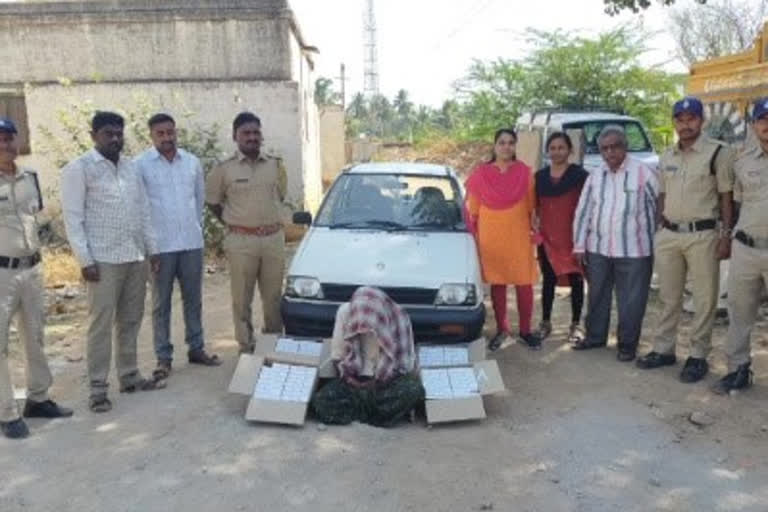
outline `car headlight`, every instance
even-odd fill
[[[439,289],[435,301],[435,305],[470,305],[475,303],[476,299],[476,294],[475,285],[471,284],[462,283],[460,284],[444,284]]]
[[[323,298],[322,286],[317,278],[304,276],[290,276],[287,278],[286,289],[286,295],[290,297],[312,298],[321,299]]]

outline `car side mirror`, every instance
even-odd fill
[[[312,225],[312,217],[311,213],[302,211],[303,212],[296,212],[293,214],[292,221],[294,224],[301,225]]]

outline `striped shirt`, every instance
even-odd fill
[[[163,253],[201,249],[203,245],[203,232],[202,227],[204,196],[204,176],[201,164],[197,157],[181,149],[177,150],[174,159],[170,162],[153,147],[143,153],[135,160],[143,179],[146,192],[150,202],[152,226],[157,240],[158,252]]]
[[[613,173],[604,162],[601,168],[592,172],[585,183],[576,211],[573,228],[574,242],[574,251],[579,253],[588,252],[616,258],[627,257],[634,258],[651,256],[653,252],[653,240],[656,227],[655,219],[659,186],[656,172],[640,161],[628,156],[619,169]]]

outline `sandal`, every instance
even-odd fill
[[[491,351],[495,351],[499,349],[506,340],[509,338],[509,333],[500,331],[491,339],[488,345],[488,349]]]
[[[575,345],[580,343],[584,338],[584,332],[580,325],[576,323],[570,325],[569,331],[568,340],[570,344]]]
[[[121,385],[120,390],[121,393],[133,393],[137,391],[150,391],[164,389],[167,385],[167,381],[163,379],[158,380],[141,378],[130,385]]]
[[[112,408],[112,404],[106,395],[98,395],[90,398],[89,403],[89,407],[92,412],[97,413],[104,413],[109,412]]]
[[[172,367],[172,363],[169,361],[158,361],[156,368],[153,372],[152,376],[154,381],[166,380],[170,375]]]
[[[598,343],[588,342],[586,338],[582,338],[576,340],[571,343],[571,350],[587,350],[601,348],[605,347],[607,343]]]
[[[188,354],[188,359],[189,363],[194,364],[198,364],[206,366],[217,366],[221,365],[221,361],[217,355],[213,354],[209,355],[202,349],[191,351]]]
[[[538,331],[538,336],[542,341],[550,336],[552,332],[552,325],[551,321],[540,321]]]

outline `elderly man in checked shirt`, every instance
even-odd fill
[[[584,262],[588,284],[588,313],[586,323],[587,333],[584,339],[574,344],[572,348],[579,350],[603,347],[607,342],[613,291],[616,290],[618,313],[618,361],[629,362],[635,358],[648,298],[652,270],[653,240],[657,225],[656,214],[659,185],[656,171],[643,163],[627,155],[627,140],[623,127],[616,125],[607,125],[598,136],[598,144],[604,162],[601,168],[592,172],[585,183],[575,214],[574,227],[574,257]]]
[[[142,179],[136,166],[128,158],[122,158],[124,119],[116,113],[99,112],[93,117],[91,134],[95,147],[63,168],[61,176],[61,198],[64,220],[70,245],[82,268],[82,274],[87,283],[90,321],[87,338],[87,361],[90,390],[90,409],[97,413],[108,412],[113,407],[107,396],[109,371],[111,363],[113,323],[115,328],[116,365],[121,392],[146,391],[164,387],[165,381],[148,380],[141,376],[137,366],[137,339],[143,316],[147,273],[146,259],[150,258],[153,272],[159,270],[156,243],[150,224],[150,210]]]
[[[160,267],[153,280],[153,334],[157,365],[152,377],[165,380],[171,374],[173,347],[170,340],[171,303],[174,281],[178,279],[182,297],[185,328],[185,340],[188,347],[188,361],[193,364],[216,366],[220,364],[219,357],[205,353],[202,320],[203,230],[204,184],[204,173],[199,159],[194,155],[177,147],[175,120],[167,114],[160,113],[151,117],[148,122],[153,147],[141,154],[135,161],[142,177],[150,205],[152,225],[157,239]]]

